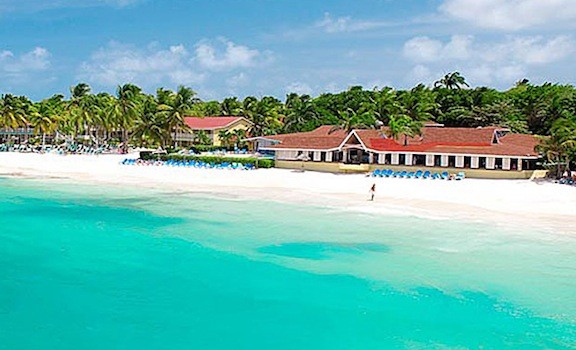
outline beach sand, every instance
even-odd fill
[[[509,225],[519,228],[533,228],[542,227],[560,233],[576,234],[576,188],[544,181],[538,182],[523,180],[491,180],[469,179],[454,181],[368,177],[363,174],[336,174],[280,169],[261,169],[249,171],[185,168],[176,168],[164,166],[128,166],[119,164],[123,158],[136,158],[137,154],[125,155],[101,155],[97,156],[15,153],[0,153],[0,176],[39,178],[58,178],[84,182],[136,187],[140,186],[163,189],[176,192],[197,192],[242,199],[258,199],[326,206],[375,214],[411,215],[430,218],[480,221],[492,225]],[[376,188],[375,201],[369,201],[369,189],[375,182]]]

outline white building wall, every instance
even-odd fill
[[[455,161],[455,167],[458,168],[463,168],[464,166],[464,156],[456,156]]]
[[[377,154],[378,158],[378,164],[384,164],[385,162],[385,154],[381,153]]]
[[[413,155],[410,153],[406,153],[405,160],[405,165],[412,165],[412,163]]]
[[[479,157],[475,156],[474,156],[472,157],[471,158],[471,168],[475,169],[479,168]]]
[[[326,155],[326,162],[332,162],[332,158],[333,152],[329,151],[331,152],[327,152]]]
[[[521,171],[522,169],[522,158],[518,158],[518,163],[517,170]]]
[[[447,167],[448,165],[448,159],[449,161],[448,155],[441,155],[441,166],[443,167]]]
[[[495,167],[495,158],[493,157],[487,157],[486,160],[486,169],[494,169]]]
[[[434,166],[434,155],[432,154],[427,154],[426,157],[426,166]]]
[[[510,170],[511,164],[511,159],[506,157],[504,159],[503,157],[502,168],[504,170]]]
[[[398,165],[399,163],[399,154],[397,153],[392,153],[391,157],[391,161],[392,165]]]
[[[314,151],[313,154],[313,161],[320,161],[321,159],[321,152],[319,151]]]

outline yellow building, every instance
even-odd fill
[[[213,146],[222,146],[222,142],[218,134],[222,131],[227,131],[231,133],[235,132],[237,130],[245,130],[247,133],[253,123],[242,117],[236,116],[221,116],[219,117],[185,117],[184,120],[189,129],[176,134],[175,140],[180,143],[194,143],[195,140],[199,132],[204,132],[205,134],[210,140]]]

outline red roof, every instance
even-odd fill
[[[237,116],[223,116],[219,117],[185,117],[184,120],[187,126],[194,130],[208,130],[219,129],[224,128],[244,118]]]
[[[506,134],[498,138],[498,143],[492,143],[495,131],[502,131],[506,129],[492,127],[486,128],[424,128],[421,135],[414,138],[408,138],[408,144],[404,145],[404,138],[400,136],[399,141],[390,138],[378,137],[367,137],[362,133],[357,133],[367,148],[378,151],[405,152],[419,152],[445,154],[469,154],[515,156],[525,156],[534,157],[539,156],[534,147],[540,142],[535,136],[522,134]]]
[[[281,149],[312,149],[325,150],[338,148],[347,136],[348,135],[344,130],[338,129],[335,130],[333,126],[322,126],[312,131],[288,134],[284,134],[269,136],[265,136],[267,138],[279,141],[281,142],[268,148]]]
[[[539,156],[534,147],[540,142],[534,135],[512,134],[508,133],[497,138],[498,143],[492,143],[496,131],[506,132],[506,129],[494,127],[476,128],[460,128],[424,127],[421,136],[409,137],[407,145],[404,145],[404,136],[399,137],[399,141],[386,137],[386,129],[378,130],[355,130],[354,132],[366,148],[374,151],[407,152],[449,154],[468,154],[531,157]],[[333,126],[322,126],[310,132],[306,132],[271,136],[266,137],[281,142],[269,148],[275,149],[297,149],[328,150],[338,148],[349,135],[343,130],[338,130],[331,133]],[[355,136],[350,136],[352,142]]]

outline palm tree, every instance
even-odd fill
[[[218,137],[220,141],[224,146],[229,147],[232,139],[233,138],[233,134],[230,131],[226,130],[220,130],[218,133]]]
[[[23,127],[27,125],[27,119],[25,107],[21,99],[11,94],[5,94],[0,97],[0,127],[4,128],[15,129],[19,127]]]
[[[537,150],[547,158],[548,162],[556,165],[556,176],[559,177],[562,172],[562,165],[569,170],[571,161],[576,160],[576,116],[572,115],[567,116],[559,119],[552,125],[551,136],[541,138],[541,143],[537,146]]]
[[[116,127],[120,129],[121,135],[122,152],[126,153],[128,150],[129,133],[131,128],[141,114],[142,100],[141,90],[138,86],[131,84],[125,84],[117,87],[116,100],[111,109],[111,116]]]
[[[466,81],[464,77],[458,72],[451,72],[453,73],[448,73],[442,78],[434,83],[435,88],[441,87],[446,88],[452,90],[456,89],[459,90],[464,86],[469,87],[469,85]]]
[[[359,113],[349,108],[349,109],[341,113],[340,114],[340,124],[336,125],[330,129],[328,133],[330,134],[339,130],[343,130],[348,133],[355,129],[367,129],[375,127],[375,119],[369,112]]]
[[[391,116],[388,126],[387,133],[388,137],[398,140],[400,136],[404,136],[404,146],[408,145],[408,137],[413,137],[421,134],[422,126],[422,122],[413,120],[407,116],[401,116],[399,117]]]
[[[72,139],[75,140],[79,132],[89,132],[91,126],[93,122],[95,102],[92,95],[90,93],[91,89],[89,85],[85,83],[80,83],[70,88],[71,97],[66,108],[66,120],[72,132]]]
[[[222,114],[222,115],[231,116],[237,116],[242,115],[243,111],[242,104],[236,97],[228,97],[230,98],[225,98],[221,103],[220,107]]]
[[[131,132],[131,137],[139,143],[137,144],[149,146],[152,145],[156,146],[158,145],[165,149],[167,142],[170,142],[170,134],[166,119],[165,119],[163,114],[158,113],[158,107],[157,103],[152,96],[147,96],[144,101],[142,107],[142,113],[139,118],[137,118]]]
[[[158,111],[165,115],[171,136],[171,140],[176,148],[177,146],[176,138],[181,128],[187,128],[183,118],[190,113],[194,105],[200,101],[193,90],[184,86],[180,86],[175,94],[169,90],[159,89],[157,92],[158,104]]]
[[[36,105],[36,111],[30,115],[30,123],[36,134],[42,133],[42,146],[46,146],[46,135],[53,134],[58,128],[62,113],[61,108],[63,95],[56,95],[51,98],[43,100]]]
[[[307,130],[315,127],[318,119],[318,114],[315,109],[310,96],[306,95],[299,96],[298,94],[292,93],[287,96],[285,105],[286,115],[284,122],[284,131],[288,133]]]

